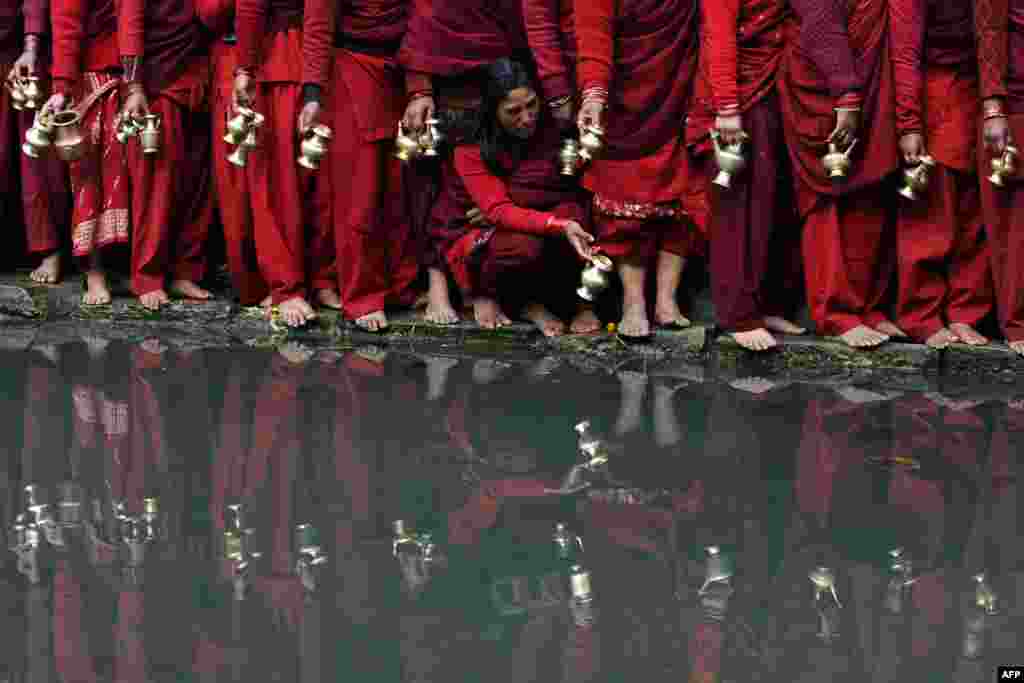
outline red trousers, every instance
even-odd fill
[[[300,108],[301,86],[293,83],[262,83],[257,88],[255,107],[267,120],[257,135],[261,146],[249,155],[246,170],[256,253],[259,269],[270,290],[273,303],[278,304],[289,299],[307,296],[307,285],[315,289],[334,289],[332,262],[328,238],[321,233],[329,223],[329,174],[322,169],[312,174],[296,164],[299,153],[296,124]]]
[[[152,155],[143,154],[140,140],[130,140],[127,151],[132,193],[131,204],[132,229],[131,289],[138,296],[163,288],[168,274],[174,279],[198,281],[205,277],[205,249],[213,209],[211,173],[209,164],[211,135],[208,112],[195,111],[162,93],[150,99],[150,112],[161,116],[160,152]]]
[[[880,185],[837,198],[820,196],[818,205],[805,217],[802,241],[805,277],[810,312],[819,335],[836,336],[860,325],[874,326],[888,318],[880,311],[893,268],[886,239],[891,233],[887,206],[892,203],[883,197]]]
[[[131,198],[126,157],[126,147],[115,139],[116,126],[115,122],[122,103],[116,85],[95,101],[83,117],[82,130],[86,133],[88,143],[81,159],[70,164],[71,185],[74,199],[72,219],[72,254],[77,257],[87,257],[95,250],[129,242],[129,233]],[[100,73],[86,73],[83,78],[83,87],[78,102],[112,80],[109,75]]]
[[[989,153],[983,151],[978,154],[983,216],[990,247],[992,273],[994,278],[997,309],[1000,325],[1007,340],[1011,342],[1024,341],[1024,225],[1020,222],[1024,213],[1024,184],[1015,179],[1004,188],[998,188],[986,179],[991,173]],[[1010,118],[1014,139],[1019,140],[1024,132],[1024,114],[1014,114]]]
[[[545,244],[544,238],[528,234],[497,230],[487,244],[481,261],[474,293],[474,295],[497,299],[500,289],[510,289],[507,277],[514,278],[518,281],[525,281],[529,275],[538,273]],[[499,289],[499,283],[506,285]]]
[[[988,250],[984,237],[977,177],[939,165],[933,170],[927,191],[914,202],[901,200],[896,223],[898,289],[896,313],[898,325],[915,340],[924,341],[948,323],[963,323],[974,326],[990,311],[994,301]]]
[[[0,187],[0,192],[5,198],[5,204],[14,196],[20,176],[21,206],[3,206],[4,213],[9,219],[19,215],[23,220],[27,251],[31,253],[47,253],[57,250],[61,244],[60,234],[68,223],[70,210],[70,196],[66,166],[53,154],[45,154],[38,159],[31,159],[21,152],[25,132],[31,127],[34,119],[34,111],[16,112],[11,105],[9,92],[5,87],[0,94]],[[10,70],[10,65],[0,65],[0,72],[4,77]]]
[[[651,262],[657,250],[663,250],[685,257],[696,251],[702,237],[689,219],[680,215],[676,217],[628,218],[607,215],[596,209],[593,214],[593,226],[596,242],[601,252],[614,259],[632,257],[644,263]]]
[[[233,285],[243,306],[257,304],[269,293],[269,289],[259,270],[256,255],[252,214],[249,204],[246,172],[227,161],[227,157],[233,150],[224,140],[227,122],[231,116],[233,75],[238,60],[234,46],[218,40],[211,48],[211,60],[213,84],[211,90],[212,144],[212,165],[216,204],[224,231],[227,262]]]
[[[782,123],[776,95],[769,95],[750,108],[744,115],[744,121],[751,138],[745,151],[750,165],[741,177],[735,178],[731,189],[723,189],[710,182],[710,266],[713,302],[719,327],[729,331],[747,331],[763,327],[763,315],[785,315],[795,294],[790,266],[796,251],[796,216],[788,196],[789,185],[786,148],[782,135]],[[717,174],[717,165],[709,158],[709,178]]]

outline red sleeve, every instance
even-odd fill
[[[314,84],[325,90],[329,80],[335,23],[334,8],[335,4],[334,0],[305,0],[304,7],[302,52],[303,50],[303,65],[302,80],[303,84]]]
[[[1009,0],[975,0],[974,5],[977,48],[977,57],[979,66],[980,94],[983,99],[1007,96],[1006,77],[1008,69],[1008,44]]]
[[[554,233],[547,223],[553,214],[520,207],[514,204],[508,195],[506,183],[490,171],[482,160],[479,147],[475,145],[459,146],[455,151],[454,159],[455,167],[474,203],[485,215],[489,221],[499,229],[545,235]]]
[[[800,46],[825,78],[830,92],[835,97],[863,89],[863,84],[856,67],[856,62],[850,42],[847,27],[847,12],[845,0],[789,0],[792,8],[801,21]]]
[[[891,33],[893,73],[896,93],[896,116],[897,132],[900,136],[924,132],[923,111],[924,64],[923,57],[925,26],[926,19],[924,0],[889,0],[889,24]]]
[[[117,26],[119,53],[122,58],[129,57],[142,58],[145,53],[145,4],[147,0],[117,0]]]
[[[82,44],[84,40],[85,13],[87,0],[60,0],[52,6],[51,18],[53,63],[51,68],[54,82],[54,91],[67,94],[80,77]]]
[[[204,25],[214,33],[222,36],[231,30],[231,21],[233,17],[235,4],[234,0],[197,0],[196,5],[197,16]]]
[[[738,73],[738,44],[737,37],[741,0],[701,0],[700,4],[703,18],[702,48],[703,56],[706,59],[714,109],[718,112],[739,108]]]
[[[24,0],[22,9],[24,21],[24,33],[29,34],[44,35],[48,33],[49,0]]]
[[[559,0],[522,0],[524,18],[528,43],[535,60],[543,94],[547,100],[573,95],[568,62],[562,43],[559,16]]]
[[[614,23],[616,12],[616,0],[574,0],[574,12],[577,47],[577,83],[581,92],[594,87],[610,90],[613,73],[615,36],[614,31]]]
[[[236,25],[238,66],[254,70],[259,62],[260,52],[259,48],[261,40],[265,39],[265,30],[267,18],[267,0],[237,0],[236,7]]]

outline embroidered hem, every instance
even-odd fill
[[[609,199],[595,193],[593,200],[593,208],[596,214],[614,218],[634,220],[669,219],[682,219],[687,215],[680,201],[656,203],[628,202]]]

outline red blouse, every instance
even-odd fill
[[[287,38],[289,23],[274,21],[275,16],[282,17],[291,14],[282,7],[272,6],[272,0],[237,0],[237,27],[239,64],[251,68],[259,67],[259,79],[265,81],[313,84],[325,88],[328,84],[334,29],[334,3],[330,0],[289,0],[297,17],[301,17],[302,35],[301,45]]]
[[[116,21],[113,0],[61,0],[52,5],[51,9],[53,62],[52,71],[55,92],[67,93],[79,79],[83,72],[97,72],[120,68],[116,34]]]
[[[1009,4],[1011,0],[974,0],[975,31],[977,43],[977,55],[979,71],[980,92],[981,98],[1005,97],[1007,92]]]

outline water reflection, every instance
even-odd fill
[[[289,345],[278,352],[169,349],[157,340],[131,343],[92,339],[0,357],[0,519],[4,546],[0,598],[7,640],[0,656],[0,681],[294,680],[477,681],[762,680],[983,680],[1020,650],[1022,569],[1018,475],[1024,444],[1024,403],[855,387],[797,384],[762,378],[708,380],[697,367],[658,377],[634,372],[584,374],[548,358],[528,363],[418,356],[371,348],[341,353]]]

